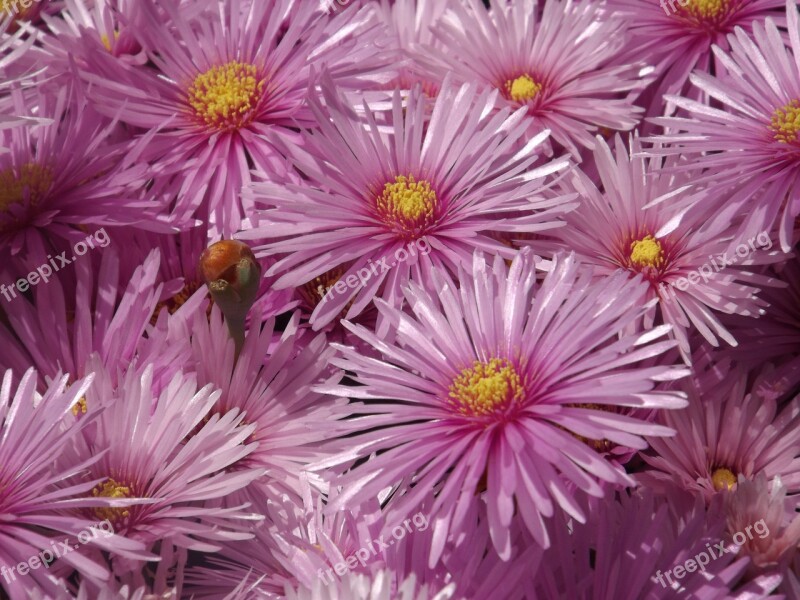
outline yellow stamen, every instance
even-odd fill
[[[774,139],[782,143],[790,143],[798,141],[798,131],[800,131],[800,100],[793,100],[781,108],[776,109],[773,114],[769,128],[774,133]]]
[[[639,267],[661,267],[664,262],[664,253],[660,242],[650,235],[631,243],[631,247],[630,262]]]
[[[475,361],[473,366],[464,369],[454,380],[449,389],[450,402],[460,413],[471,416],[485,416],[494,414],[524,400],[525,390],[523,383],[513,364],[508,359],[492,358],[487,362]]]
[[[417,181],[413,175],[405,176],[395,176],[394,182],[385,183],[382,193],[376,198],[376,205],[379,213],[387,224],[391,226],[397,226],[408,233],[421,233],[424,228],[432,223],[438,202],[437,194],[432,188],[429,182],[424,180]]]
[[[71,408],[72,412],[77,418],[79,414],[86,414],[87,410],[87,402],[85,397],[81,397],[77,403]]]
[[[101,40],[103,44],[107,51],[112,52],[112,45],[109,36],[105,34],[101,34]],[[116,42],[119,38],[120,34],[118,31],[114,31],[114,41]]]
[[[727,11],[729,7],[729,0],[688,0],[688,4],[682,7],[685,11],[698,18],[705,19],[712,19]]]
[[[524,74],[514,79],[506,82],[506,90],[509,96],[513,101],[520,102],[528,101],[533,99],[542,91],[542,85],[538,83],[528,74]]]
[[[614,443],[606,439],[597,440],[585,437],[559,426],[562,429],[580,441],[599,452],[608,452],[615,447]],[[602,411],[616,414],[620,411],[615,405],[604,405],[592,403],[577,403],[575,404],[567,404],[564,406]]]
[[[187,281],[179,292],[172,297],[158,303],[155,308],[151,317],[150,322],[152,325],[156,324],[159,315],[162,309],[166,307],[170,315],[173,314],[184,305],[187,300],[195,293],[200,286],[199,282],[195,281]],[[213,298],[211,298],[206,310],[207,316],[210,315],[213,305]]]
[[[306,302],[309,308],[313,310],[320,303],[321,303],[327,294],[334,295],[336,291],[330,291],[344,274],[345,270],[339,266],[334,268],[318,276],[300,287],[298,291]]]
[[[724,489],[731,490],[737,482],[737,477],[729,468],[717,468],[712,475],[712,483],[715,490],[720,491]]]
[[[253,117],[253,113],[262,97],[265,81],[260,77],[258,69],[254,65],[233,61],[224,65],[214,67],[196,77],[188,92],[188,102],[198,116],[208,125],[222,129],[239,128],[248,125]]]
[[[0,212],[7,211],[11,205],[22,203],[27,199],[30,205],[36,205],[43,199],[52,187],[54,176],[51,168],[33,163],[27,163],[16,169],[10,168],[0,171]]]
[[[116,498],[129,498],[134,496],[130,487],[121,484],[110,477],[104,482],[96,486],[92,491],[93,497]],[[103,507],[97,507],[93,509],[94,515],[101,521],[107,519],[115,525],[120,524],[126,519],[130,517],[130,510],[127,508]]]

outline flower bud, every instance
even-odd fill
[[[245,244],[237,240],[224,240],[213,244],[200,255],[199,268],[201,277],[205,282],[215,302],[224,314],[229,330],[236,343],[237,355],[244,340],[244,331],[246,315],[256,300],[261,278],[261,267],[250,248]]]

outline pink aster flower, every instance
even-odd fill
[[[68,60],[80,60],[86,53],[107,52],[124,62],[134,65],[144,65],[148,58],[133,34],[130,25],[139,16],[136,10],[137,4],[134,0],[65,0],[63,9],[56,15],[43,14],[42,19],[54,35],[43,37],[44,50],[52,57],[52,62],[58,65],[61,70],[68,71]]]
[[[144,368],[142,375],[130,370],[116,387],[100,364],[91,366],[97,378],[85,395],[88,414],[99,413],[96,427],[86,433],[73,455],[63,456],[63,462],[83,461],[92,456],[101,456],[90,466],[88,475],[94,482],[87,496],[99,498],[137,499],[137,503],[126,508],[90,509],[84,511],[86,519],[109,519],[117,535],[151,546],[157,542],[205,552],[218,550],[220,541],[249,538],[242,530],[254,516],[241,507],[222,508],[212,505],[213,501],[242,489],[262,474],[264,470],[244,469],[231,472],[227,469],[253,451],[255,444],[245,443],[255,427],[242,425],[243,415],[234,410],[222,416],[210,413],[220,394],[207,385],[200,390],[192,377],[178,373],[158,395],[152,391],[152,367]],[[102,545],[100,539],[96,544],[119,557],[131,558],[135,561],[124,566],[121,560],[114,568],[119,574],[138,567],[137,560],[112,540]],[[84,473],[75,482],[87,480]]]
[[[530,130],[530,134],[549,128],[554,140],[578,157],[580,146],[592,148],[594,144],[593,132],[603,127],[615,130],[629,130],[638,123],[642,110],[632,105],[625,95],[642,86],[639,64],[611,65],[625,43],[624,22],[612,15],[608,15],[600,2],[587,1],[545,2],[541,5],[535,0],[494,0],[488,13],[479,0],[469,0],[454,4],[433,29],[436,40],[445,50],[430,49],[459,80],[476,82],[499,91],[497,106],[526,107],[529,116],[521,126]]]
[[[254,429],[248,442],[259,445],[248,456],[230,467],[229,471],[259,469],[265,474],[247,493],[251,496],[279,498],[286,494],[301,494],[301,474],[307,464],[329,456],[324,444],[326,440],[342,433],[343,427],[336,421],[350,414],[344,401],[312,391],[315,384],[336,384],[341,378],[341,373],[327,365],[334,351],[328,345],[324,334],[315,335],[298,327],[298,314],[293,315],[281,334],[275,331],[275,319],[252,324],[239,355],[234,361],[234,344],[218,309],[214,308],[208,320],[204,313],[195,316],[191,329],[192,357],[186,368],[194,372],[200,385],[210,384],[221,393],[212,411],[216,415],[243,413],[245,422]]]
[[[137,162],[135,154],[125,155],[130,145],[114,141],[112,135],[114,127],[87,106],[86,101],[75,88],[49,93],[41,89],[25,97],[15,91],[12,96],[17,114],[53,119],[51,124],[0,130],[0,147],[7,147],[10,152],[0,155],[0,245],[5,255],[27,251],[33,264],[45,263],[57,240],[80,241],[86,236],[79,226],[140,225],[145,228],[165,230],[158,222],[158,203],[142,201],[140,190],[145,180],[143,164]]]
[[[800,516],[796,513],[797,504],[796,497],[787,497],[787,488],[783,485],[781,477],[769,478],[762,472],[753,480],[748,480],[740,475],[737,489],[724,499],[728,533],[733,537],[732,541],[739,546],[739,553],[750,557],[754,565],[760,570],[776,569],[783,572],[790,564],[800,548]]]
[[[750,33],[754,24],[768,17],[775,18],[778,23],[785,23],[782,9],[786,0],[607,0],[608,11],[626,18],[628,26],[628,41],[619,60],[641,60],[655,66],[656,86],[648,92],[651,116],[662,115],[665,94],[678,94],[684,91],[692,71],[722,75],[725,71],[723,64],[712,52],[712,45],[725,50],[729,49],[727,37],[738,27]]]
[[[36,373],[31,369],[22,376],[18,386],[14,389],[11,370],[5,372],[0,389],[0,491],[0,512],[3,524],[0,528],[0,587],[11,600],[27,600],[30,586],[40,586],[43,591],[57,592],[57,587],[46,569],[32,570],[26,575],[8,570],[46,549],[50,550],[67,534],[75,534],[89,524],[97,521],[69,513],[68,509],[95,506],[95,510],[113,510],[90,498],[83,498],[99,480],[86,481],[63,485],[65,481],[88,468],[99,458],[90,456],[70,464],[56,465],[56,461],[92,423],[93,419],[75,421],[71,414],[91,383],[91,378],[79,381],[65,390],[66,377],[59,377],[40,397],[36,393]],[[59,562],[88,576],[104,579],[108,577],[108,571],[103,565],[79,552],[63,554]]]
[[[659,489],[666,485],[676,485],[709,501],[720,492],[735,488],[740,475],[751,481],[762,472],[771,480],[778,476],[792,494],[800,489],[800,397],[780,408],[772,394],[763,394],[760,386],[750,391],[747,372],[736,373],[728,362],[697,366],[697,378],[686,384],[690,406],[685,410],[662,413],[660,422],[676,431],[676,435],[667,443],[657,437],[649,440],[655,455],[642,455],[652,469],[638,476],[642,482]]]
[[[544,520],[560,508],[582,523],[587,519],[567,485],[594,496],[603,497],[602,482],[630,486],[634,480],[574,436],[610,441],[636,449],[646,448],[642,435],[669,436],[669,429],[615,413],[617,407],[679,408],[685,405],[682,392],[656,390],[656,383],[685,376],[686,370],[672,365],[632,368],[639,361],[659,355],[675,345],[674,341],[654,341],[668,333],[667,325],[643,334],[622,334],[640,316],[647,285],[621,274],[599,283],[570,256],[557,258],[552,271],[538,289],[529,252],[523,250],[508,269],[498,255],[492,265],[476,253],[472,270],[460,272],[460,289],[444,271],[436,271],[429,290],[412,283],[405,289],[411,315],[378,301],[378,306],[396,330],[396,340],[387,342],[360,326],[351,326],[354,332],[382,352],[383,360],[364,357],[347,346],[333,363],[352,373],[361,387],[331,386],[325,391],[371,402],[353,409],[366,416],[349,422],[351,448],[316,467],[346,465],[352,468],[333,480],[343,491],[330,505],[331,510],[357,504],[392,486],[398,486],[387,508],[386,523],[399,523],[418,510],[424,495],[436,490],[436,501],[427,513],[435,534],[429,564],[436,562],[449,535],[461,532],[468,509],[485,501],[492,542],[498,554],[506,560],[511,554],[510,527],[515,512],[540,545],[550,544]],[[352,460],[371,458],[352,467]]]
[[[187,359],[190,350],[188,340],[175,337],[166,323],[157,328],[149,325],[160,299],[162,285],[156,282],[161,260],[156,249],[124,281],[120,273],[121,256],[115,245],[107,245],[95,267],[88,257],[73,264],[75,282],[56,272],[51,279],[34,288],[34,301],[30,302],[19,294],[8,303],[7,327],[0,323],[0,343],[4,348],[0,361],[0,368],[12,368],[19,374],[32,365],[39,371],[41,385],[65,372],[74,380],[89,375],[89,362],[94,356],[116,377],[138,361],[152,364],[159,391],[174,375],[178,364]],[[3,304],[10,295],[5,287]]]
[[[752,36],[742,29],[729,36],[730,53],[714,48],[715,55],[727,72],[725,78],[697,72],[690,77],[692,84],[720,104],[718,108],[687,98],[668,97],[680,108],[686,111],[686,116],[661,118],[654,121],[667,129],[655,139],[669,145],[653,149],[652,153],[681,155],[690,159],[680,168],[695,173],[695,183],[712,182],[717,195],[723,196],[725,205],[744,217],[739,237],[746,239],[766,230],[770,231],[778,224],[780,244],[785,252],[790,251],[796,216],[800,215],[800,187],[797,182],[800,171],[800,122],[797,118],[800,112],[800,25],[795,0],[786,0],[790,47],[786,47],[777,24],[771,17],[764,23],[754,22]]]
[[[366,126],[355,117],[328,77],[322,84],[323,98],[312,98],[311,105],[318,118],[321,133],[309,136],[305,151],[296,158],[297,168],[309,178],[304,184],[256,184],[253,193],[258,201],[270,207],[253,217],[257,227],[238,237],[272,240],[261,248],[267,255],[282,255],[267,273],[279,275],[275,287],[296,287],[340,268],[343,272],[323,303],[318,304],[310,319],[315,328],[324,327],[345,309],[348,320],[361,313],[376,296],[395,304],[401,300],[400,285],[408,280],[430,283],[432,266],[443,266],[454,271],[471,263],[473,249],[492,251],[511,259],[515,252],[491,236],[490,232],[533,232],[560,226],[557,215],[574,207],[569,198],[538,195],[547,176],[568,166],[566,158],[533,168],[538,156],[534,152],[546,138],[545,133],[524,144],[523,109],[512,113],[510,106],[490,115],[496,94],[488,90],[478,92],[475,85],[454,86],[446,83],[436,99],[430,121],[426,117],[428,101],[417,86],[404,104],[398,91],[394,96],[388,134],[378,128],[374,114],[366,107]]]
[[[641,158],[639,140],[632,138],[629,150],[618,135],[613,150],[600,138],[594,156],[600,182],[598,186],[579,171],[575,173],[571,183],[583,199],[581,207],[566,216],[567,226],[551,235],[577,254],[581,261],[597,266],[597,273],[606,274],[622,270],[633,276],[641,273],[651,286],[646,300],[658,300],[646,319],[646,326],[658,321],[670,324],[686,361],[690,356],[689,331],[696,328],[710,345],[717,346],[720,338],[732,346],[738,343],[713,312],[753,316],[759,315],[764,303],[757,300],[758,285],[769,284],[771,280],[741,267],[781,260],[780,254],[773,249],[769,231],[760,232],[749,240],[736,237],[737,227],[729,210],[716,214],[706,208],[707,193],[701,188],[695,190],[686,174],[674,174],[662,160]]]
[[[372,11],[349,11],[328,22],[314,1],[280,0],[253,2],[234,0],[224,3],[219,11],[210,10],[209,4],[188,3],[190,8],[162,0],[143,0],[140,4],[141,16],[129,25],[157,70],[127,68],[108,53],[91,52],[83,77],[92,84],[98,109],[155,135],[148,148],[148,157],[154,162],[161,180],[157,188],[177,194],[175,210],[178,221],[196,216],[209,223],[211,237],[229,236],[240,228],[243,216],[253,208],[249,201],[239,201],[240,189],[251,181],[250,169],[271,173],[283,171],[285,163],[273,144],[273,136],[297,144],[296,128],[314,125],[305,101],[311,80],[312,66],[324,64],[341,84],[358,89],[385,67],[385,60],[373,43],[383,31]],[[188,9],[192,19],[182,18]]]

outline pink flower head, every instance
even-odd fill
[[[769,283],[770,279],[747,270],[743,266],[777,261],[769,232],[762,232],[748,240],[736,237],[737,228],[729,211],[718,214],[703,210],[684,208],[680,203],[696,204],[707,197],[702,189],[693,189],[691,180],[684,175],[677,175],[659,160],[641,158],[639,140],[632,138],[629,149],[617,135],[613,149],[600,139],[594,154],[599,180],[599,185],[577,171],[571,184],[583,199],[581,207],[566,216],[567,226],[553,231],[553,236],[585,262],[597,267],[597,272],[605,274],[623,270],[633,276],[641,273],[650,284],[647,300],[658,300],[653,310],[647,317],[646,325],[656,322],[669,323],[686,360],[690,357],[689,331],[694,328],[714,347],[721,339],[734,346],[737,342],[712,311],[750,316],[760,315],[764,303],[757,300],[758,284]]]
[[[648,286],[621,273],[597,284],[591,271],[581,269],[573,256],[558,257],[551,272],[538,289],[529,252],[523,250],[508,269],[499,256],[491,263],[477,253],[471,271],[460,271],[460,289],[445,271],[436,270],[430,290],[413,283],[405,289],[411,315],[378,301],[379,308],[397,331],[397,339],[389,343],[359,325],[350,328],[384,355],[382,360],[362,356],[347,346],[333,363],[352,373],[361,387],[331,386],[330,393],[371,401],[356,410],[366,416],[349,422],[351,448],[317,467],[333,466],[372,456],[335,479],[343,491],[331,504],[331,509],[354,505],[392,486],[398,486],[386,513],[387,523],[401,522],[418,508],[424,493],[438,492],[428,515],[435,533],[429,559],[435,564],[449,535],[457,535],[471,506],[486,501],[492,544],[502,558],[511,556],[511,520],[516,512],[541,546],[550,544],[544,520],[560,508],[582,523],[586,518],[567,486],[602,498],[602,482],[631,486],[633,480],[575,436],[610,441],[632,448],[646,448],[642,435],[668,436],[672,430],[616,413],[618,407],[679,408],[685,405],[682,392],[656,390],[656,383],[685,376],[687,370],[671,365],[632,368],[640,360],[659,355],[675,345],[672,341],[654,341],[668,333],[668,325],[643,334],[622,334],[641,313]]]
[[[42,18],[54,35],[43,38],[45,49],[52,57],[51,65],[58,65],[61,71],[69,72],[68,64],[58,64],[58,61],[80,60],[86,54],[107,52],[112,56],[131,65],[144,65],[148,57],[135,37],[131,25],[138,16],[137,8],[138,4],[135,0],[65,0],[63,8],[58,15],[53,16],[45,14]]]
[[[148,366],[141,374],[130,370],[115,387],[100,364],[93,366],[98,378],[84,396],[88,414],[99,412],[97,427],[88,432],[75,452],[76,457],[85,461],[90,456],[102,456],[89,469],[94,483],[87,495],[95,498],[134,499],[137,504],[124,508],[101,508],[84,511],[87,518],[109,519],[116,534],[151,546],[158,541],[184,548],[207,552],[217,550],[219,541],[248,538],[243,524],[254,517],[241,507],[229,508],[214,507],[213,501],[243,488],[264,473],[261,469],[227,470],[254,450],[255,444],[245,443],[253,432],[253,425],[242,426],[243,415],[234,410],[221,416],[210,412],[220,394],[207,385],[200,390],[192,377],[178,373],[159,394],[153,394],[153,368]],[[142,555],[131,555],[124,546],[109,540],[104,549],[140,561]],[[64,461],[76,459],[66,455]]]
[[[16,254],[25,250],[35,263],[47,262],[45,256],[51,251],[53,240],[81,241],[86,235],[78,226],[140,225],[145,228],[163,230],[164,226],[158,222],[158,204],[142,202],[139,189],[143,183],[144,167],[135,157],[123,154],[130,146],[112,139],[113,126],[89,108],[77,88],[65,88],[56,93],[47,93],[41,90],[26,97],[16,91],[12,94],[17,114],[52,119],[50,124],[0,130],[0,147],[7,147],[10,152],[0,155],[0,246],[4,254]],[[83,144],[75,144],[75,139],[86,140]]]
[[[312,65],[324,64],[341,84],[358,88],[387,65],[372,43],[382,32],[372,11],[343,14],[329,23],[313,0],[228,1],[217,12],[202,3],[190,2],[181,14],[178,4],[164,0],[141,0],[141,14],[130,26],[157,70],[126,67],[108,53],[90,53],[91,62],[82,75],[96,89],[97,108],[119,117],[121,121],[150,132],[153,136],[147,154],[157,165],[159,191],[176,195],[175,218],[181,222],[195,215],[209,223],[211,238],[228,237],[240,228],[244,214],[253,209],[250,201],[238,201],[242,187],[250,182],[252,169],[274,174],[283,170],[283,160],[272,141],[274,136],[298,144],[295,129],[314,125],[305,101],[311,81]],[[186,11],[195,16],[193,20],[182,17]]]
[[[745,216],[738,237],[745,239],[778,226],[780,243],[785,252],[790,251],[796,216],[800,215],[800,187],[797,182],[800,171],[800,73],[800,22],[795,0],[786,0],[790,44],[788,49],[773,18],[753,24],[752,36],[741,28],[729,36],[730,53],[715,47],[715,55],[727,72],[725,78],[698,72],[690,77],[692,84],[719,104],[719,108],[689,98],[669,97],[670,101],[685,111],[685,116],[667,117],[654,120],[667,129],[655,139],[668,145],[649,151],[655,154],[679,155],[689,158],[679,169],[695,173],[695,183],[712,182],[712,190],[726,206]]]
[[[468,0],[462,3],[453,2],[451,8],[433,29],[438,44],[443,50],[430,49],[446,66],[443,71],[452,70],[458,80],[476,82],[499,91],[497,106],[526,107],[529,116],[522,125],[533,134],[546,129],[551,130],[553,139],[575,156],[579,156],[579,145],[591,149],[594,145],[593,132],[603,127],[615,130],[630,130],[638,122],[642,110],[632,105],[626,94],[644,85],[640,75],[641,64],[611,65],[625,42],[624,23],[612,14],[608,16],[601,2],[587,1],[544,2],[541,6],[537,0],[494,0],[488,13],[479,0]]]
[[[628,42],[622,52],[619,60],[641,60],[655,67],[657,86],[647,94],[650,100],[650,116],[661,116],[664,106],[664,94],[679,94],[684,91],[692,71],[721,74],[725,72],[724,64],[711,52],[714,46],[725,50],[729,49],[727,37],[739,27],[750,34],[754,24],[768,17],[776,18],[779,23],[785,22],[782,9],[786,0],[607,0],[608,11],[612,14],[624,17],[627,22]]]
[[[39,397],[36,392],[36,374],[32,369],[23,374],[16,389],[12,384],[12,371],[5,371],[0,388],[0,514],[3,524],[0,528],[0,562],[3,571],[0,587],[11,600],[28,600],[27,592],[32,583],[49,592],[57,592],[56,586],[45,570],[32,570],[26,575],[9,570],[45,549],[52,555],[57,540],[64,540],[63,534],[74,534],[96,520],[68,514],[67,509],[101,505],[91,498],[82,498],[99,480],[85,481],[64,485],[64,481],[91,466],[100,456],[93,456],[70,464],[56,465],[57,460],[94,420],[89,418],[76,423],[70,414],[92,382],[91,377],[77,382],[68,389],[64,389],[68,377],[60,377]],[[78,569],[85,575],[102,578],[108,576],[107,568],[75,551],[59,558],[62,563]]]
[[[321,131],[309,137],[304,151],[296,159],[297,168],[309,179],[306,183],[256,184],[253,191],[256,199],[269,207],[254,217],[257,227],[238,237],[274,240],[261,247],[265,254],[283,255],[267,273],[280,274],[275,287],[295,287],[336,270],[335,285],[313,312],[311,322],[318,330],[345,310],[348,319],[360,314],[376,296],[394,304],[401,301],[400,286],[409,280],[429,283],[433,266],[443,266],[454,271],[470,263],[473,249],[487,250],[511,258],[515,252],[491,236],[490,232],[532,232],[559,226],[557,215],[574,207],[569,198],[539,195],[547,176],[568,167],[566,158],[532,167],[539,157],[534,153],[547,137],[543,134],[525,143],[523,129],[519,127],[526,114],[507,107],[495,114],[490,113],[497,92],[478,92],[475,85],[453,86],[447,81],[436,99],[430,119],[426,116],[429,101],[417,87],[404,103],[399,92],[394,94],[389,131],[379,128],[372,112],[366,108],[366,123],[359,121],[327,77],[322,84],[323,97],[311,100]]]
[[[697,366],[697,378],[688,384],[689,406],[686,410],[662,413],[661,422],[677,432],[669,442],[655,438],[649,440],[655,455],[643,455],[644,460],[654,469],[638,477],[651,486],[676,485],[710,501],[717,494],[735,488],[741,475],[750,481],[763,472],[770,480],[778,476],[793,494],[800,490],[800,398],[796,398],[780,409],[774,397],[748,389],[748,373],[737,374],[728,362]]]

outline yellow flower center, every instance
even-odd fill
[[[736,476],[729,468],[717,468],[712,475],[712,483],[715,490],[720,491],[724,489],[731,490],[737,482]]]
[[[102,33],[101,40],[103,44],[107,51],[112,52],[112,44],[110,39],[108,35]],[[120,34],[118,31],[114,31],[114,41],[116,42],[119,38]]]
[[[512,363],[506,359],[493,358],[487,362],[475,361],[472,367],[465,368],[454,380],[450,386],[449,393],[450,403],[462,414],[472,416],[485,416],[495,414],[508,408],[513,404],[523,402],[525,395],[525,389],[520,377]]]
[[[652,267],[657,268],[662,266],[664,261],[664,254],[663,249],[659,241],[652,236],[648,235],[642,239],[632,242],[630,258],[631,263],[639,267]]]
[[[730,0],[688,0],[688,4],[684,8],[687,12],[700,19],[713,19],[728,10]]]
[[[556,426],[565,431],[580,441],[597,451],[602,453],[611,451],[615,447],[614,443],[606,439],[597,440],[585,437],[571,431],[559,425]],[[592,403],[577,403],[564,405],[570,407],[594,410],[607,412],[615,414],[619,413],[619,409],[613,405],[604,405]]]
[[[28,163],[16,169],[10,168],[0,171],[0,212],[6,212],[11,205],[23,203],[27,200],[30,205],[37,205],[51,189],[54,179],[52,169],[33,163]]]
[[[93,497],[116,498],[129,498],[134,496],[130,487],[122,484],[110,477],[104,482],[97,485],[92,491]],[[130,510],[127,508],[105,507],[97,507],[93,509],[94,515],[101,521],[108,519],[114,526],[114,530],[118,530],[118,525],[122,525],[126,519],[130,518]]]
[[[71,409],[73,414],[77,417],[81,414],[86,414],[87,410],[87,403],[85,397],[81,397],[77,403]]]
[[[162,309],[166,307],[170,315],[173,314],[182,307],[197,290],[200,286],[199,282],[195,281],[187,281],[181,290],[172,297],[157,303],[150,320],[151,325],[155,325]],[[211,298],[206,310],[207,315],[210,315],[213,304],[213,298]]]
[[[528,101],[534,99],[539,94],[542,89],[542,85],[538,83],[528,74],[524,74],[513,80],[506,81],[506,90],[508,95],[513,101],[520,102]]]
[[[798,131],[800,131],[800,100],[793,100],[781,108],[776,109],[773,114],[769,128],[773,133],[776,141],[783,143],[790,143],[798,141]]]
[[[337,292],[331,290],[346,271],[340,267],[336,267],[328,271],[316,277],[298,288],[298,291],[309,308],[313,310],[324,299],[326,295],[331,296]]]
[[[396,176],[394,182],[385,183],[382,193],[376,199],[377,210],[386,224],[398,228],[408,235],[420,235],[428,225],[433,222],[438,202],[438,197],[428,181],[423,180],[417,181],[413,175],[405,176]]]
[[[214,67],[196,77],[188,92],[188,100],[198,117],[210,126],[222,129],[240,128],[250,123],[253,118],[253,113],[261,100],[265,83],[254,65],[233,61],[224,65]]]

